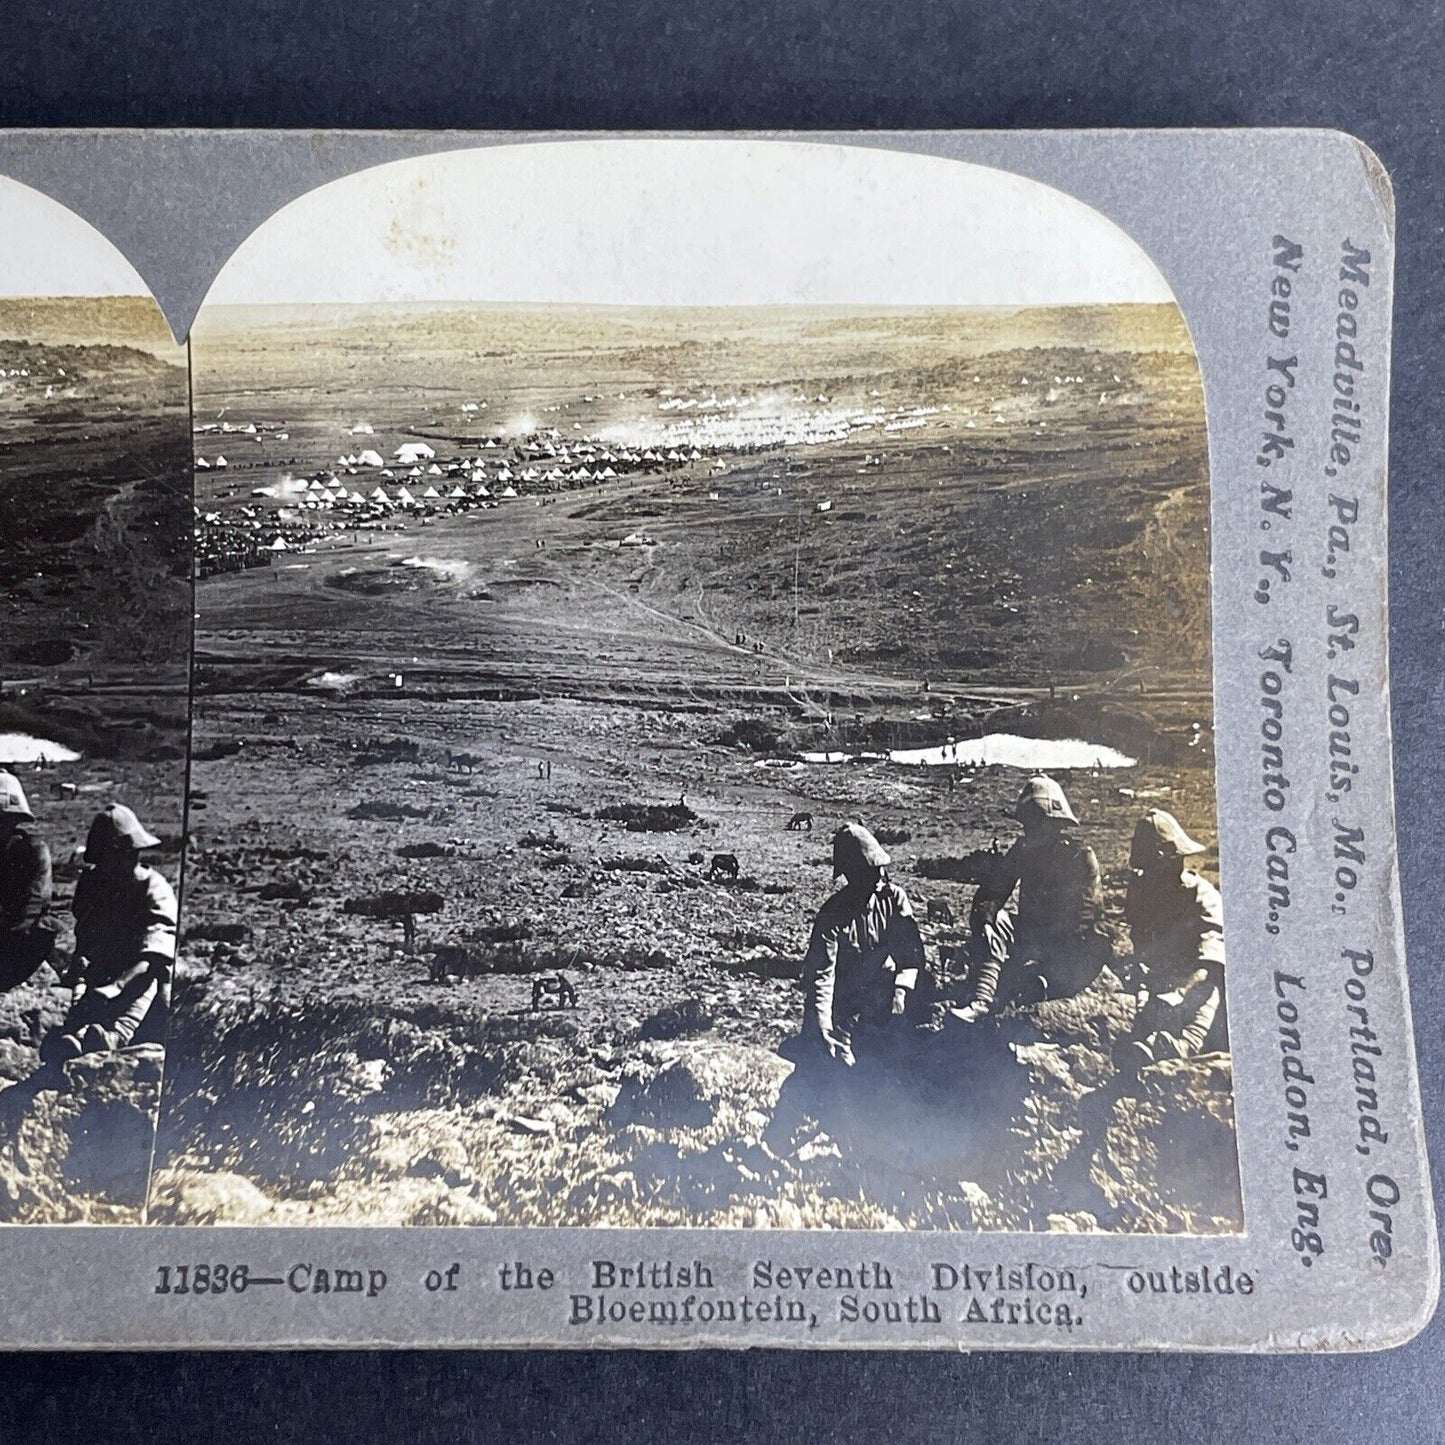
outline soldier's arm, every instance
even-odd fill
[[[1085,845],[1080,851],[1078,870],[1079,895],[1077,925],[1077,934],[1082,937],[1097,930],[1103,919],[1103,895],[1100,865],[1093,849]]]
[[[168,971],[174,961],[177,939],[177,904],[175,894],[169,884],[158,872],[152,871],[148,881],[146,904],[147,910],[141,944],[141,960]]]
[[[899,889],[897,896],[897,910],[890,921],[888,933],[888,949],[895,966],[893,1011],[896,1015],[905,1011],[907,994],[917,988],[920,971],[927,965],[922,936],[906,895]]]
[[[978,886],[970,907],[970,927],[975,932],[994,919],[1000,909],[1008,903],[1020,881],[1021,875],[1021,844],[1016,842],[1007,851]]]
[[[806,991],[803,1032],[829,1040],[833,1038],[833,1007],[837,962],[837,936],[820,921],[815,925],[803,966]]]
[[[1172,986],[1190,987],[1195,980],[1218,967],[1223,955],[1222,921],[1211,917],[1207,908],[1197,907],[1150,940],[1150,953],[1167,976],[1179,982]]]
[[[1201,881],[1196,886],[1196,904],[1194,912],[1196,956],[1198,966],[1212,970],[1219,967],[1224,957],[1224,927],[1222,901],[1218,892]]]
[[[52,874],[49,850],[43,842],[36,840],[33,847],[13,848],[12,854],[15,870],[15,887],[1,923],[7,928],[28,929],[37,925],[45,915],[51,901],[52,891]]]
[[[89,942],[89,931],[87,922],[90,912],[88,906],[91,883],[90,871],[86,869],[76,883],[74,895],[70,904],[70,911],[75,921],[74,951],[61,979],[63,985],[83,992],[91,962],[87,953]]]

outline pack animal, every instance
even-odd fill
[[[562,973],[540,976],[533,981],[531,1008],[534,1012],[546,1008],[577,1008],[578,996],[575,988]]]
[[[810,812],[800,811],[794,813],[786,825],[787,831],[800,831],[805,830],[811,832],[813,828],[813,816]]]
[[[388,762],[402,762],[419,763],[421,758],[421,746],[417,741],[403,738],[376,738],[366,741],[362,746],[362,751]]]
[[[728,879],[736,882],[740,873],[740,863],[736,855],[729,853],[714,854],[706,876],[710,880]]]
[[[439,983],[479,976],[487,971],[483,964],[466,947],[458,945],[439,945],[434,948],[429,973],[430,981]]]
[[[480,757],[466,752],[454,752],[450,749],[446,749],[446,766],[448,770],[465,771],[471,774],[477,765],[482,761]]]

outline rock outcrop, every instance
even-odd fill
[[[720,1135],[738,1127],[749,1112],[771,1115],[792,1066],[770,1050],[712,1039],[651,1045],[645,1048],[640,1058],[624,1068],[617,1097],[604,1116],[612,1128],[640,1125],[659,1130],[709,1130]]]
[[[1223,1053],[1159,1063],[1141,1071],[1136,1090],[1117,1099],[1108,1119],[1104,1138],[1093,1160],[1092,1177],[1116,1213],[1115,1227],[1150,1232],[1214,1233],[1242,1229],[1242,1206],[1235,1163],[1234,1105],[1229,1055]]]
[[[262,1225],[277,1223],[275,1206],[252,1181],[231,1172],[201,1172],[196,1170],[176,1168],[158,1171],[153,1182],[147,1222],[168,1225]]]
[[[43,1068],[0,1094],[0,1220],[7,1222],[139,1222],[145,1199],[164,1058],[160,1045],[151,1045],[116,1052],[84,1055],[58,1068]]]

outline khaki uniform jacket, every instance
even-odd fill
[[[118,885],[102,880],[96,869],[86,870],[77,884],[74,906],[77,960],[84,959],[84,980],[63,1026],[64,1032],[79,1037],[86,1050],[120,1048],[132,1043],[161,1042],[176,947],[177,907],[174,890],[155,869],[139,866]]]
[[[0,931],[30,931],[48,915],[53,891],[51,855],[47,846],[34,832],[32,823],[21,822],[13,830],[0,851]]]
[[[1071,943],[1097,933],[1103,917],[1103,899],[1100,869],[1094,850],[1066,831],[1044,844],[1029,846],[1021,839],[1013,844],[999,863],[995,876],[977,890],[971,909],[971,926],[977,934],[1018,891],[1015,929],[1018,953],[1028,954],[1036,947]]]
[[[31,977],[52,953],[58,929],[50,914],[53,889],[51,859],[47,845],[35,833],[29,820],[18,823],[0,848],[0,989],[8,990]]]
[[[818,913],[803,965],[807,996],[803,1030],[831,1039],[845,1038],[859,1020],[880,1021],[889,1015],[894,987],[914,987],[925,960],[921,934],[905,891],[883,878],[870,895],[860,901],[857,892],[846,887],[828,899]]]
[[[1225,961],[1222,899],[1217,889],[1201,876],[1186,870],[1178,881],[1146,886],[1137,875],[1131,880],[1125,903],[1125,914],[1130,930],[1135,958],[1155,978],[1175,977],[1181,983],[1205,964],[1223,965]]]
[[[1207,1048],[1227,1047],[1223,1013],[1223,970],[1225,961],[1222,898],[1211,883],[1187,870],[1179,880],[1145,886],[1137,875],[1131,882],[1124,908],[1134,947],[1137,1013],[1131,1036],[1149,1043],[1156,1056],[1161,1056],[1158,1035],[1168,1036],[1180,1056],[1189,1057]]]

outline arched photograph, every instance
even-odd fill
[[[185,791],[193,533],[186,358],[140,276],[110,243],[72,211],[25,185],[0,177],[0,599],[5,615],[0,631],[0,1222],[13,1223],[140,1223],[150,1165],[176,938]]]
[[[196,538],[194,718],[186,909],[150,1215],[153,1223],[606,1226],[1225,1234],[1241,1231],[1212,738],[1209,460],[1199,362],[1166,276],[1110,219],[1062,192],[1002,170],[867,147],[716,138],[515,143],[396,162],[323,186],[278,211],[240,246],[215,281],[191,332]]]

